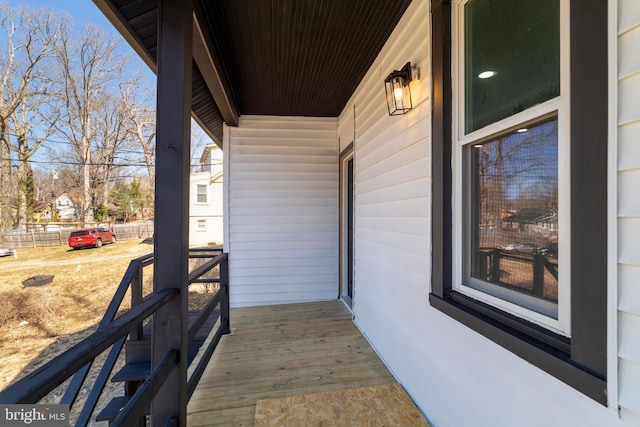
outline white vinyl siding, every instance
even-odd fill
[[[191,173],[190,179],[191,191],[191,201],[189,213],[189,246],[204,246],[212,243],[219,244],[223,243],[223,212],[222,151],[216,146],[208,146],[203,157],[203,171]],[[204,193],[207,198],[207,203],[197,203],[198,188],[204,188]],[[199,226],[199,221],[205,221],[206,225],[203,231]]]
[[[640,425],[640,249],[640,198],[637,193],[640,186],[640,101],[640,36],[640,3],[636,0],[619,0],[618,5],[618,129],[618,252],[618,351],[619,373],[619,403],[623,420]]]
[[[334,299],[338,293],[338,158],[337,123],[336,119],[326,119],[243,116],[237,128],[227,127],[229,146],[224,148],[229,150],[229,238],[231,297],[231,306],[246,306]]]
[[[623,332],[630,338],[629,358],[621,362],[620,397],[623,407],[621,417],[538,368],[430,306],[428,299],[430,288],[431,131],[429,1],[415,0],[410,7],[339,117],[340,146],[344,148],[353,138],[355,122],[354,158],[355,168],[355,285],[354,314],[356,323],[420,408],[436,426],[490,425],[495,426],[637,426],[639,398],[640,370],[638,363],[638,334],[627,318],[621,320]],[[389,117],[386,109],[383,80],[389,72],[408,62],[420,66],[420,79],[410,83],[415,109],[403,116]],[[628,245],[636,251],[625,256],[634,263],[621,265],[621,275],[628,283],[620,290],[621,303],[626,293],[626,308],[636,310],[631,316],[638,316],[638,284],[640,280],[640,245],[631,242],[640,241],[640,227],[629,230]],[[623,219],[640,222],[640,211],[634,219]],[[640,157],[636,157],[636,168],[640,169]],[[629,193],[627,204],[637,195]],[[633,143],[640,141],[637,132]]]

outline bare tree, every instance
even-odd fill
[[[53,168],[49,171],[38,169],[33,169],[32,173],[33,175],[33,198],[35,202],[39,202],[50,201],[55,190],[55,183],[57,180],[57,174]]]
[[[52,133],[54,130],[52,126],[47,126],[42,118],[38,115],[36,106],[32,106],[30,102],[25,102],[19,106],[17,110],[12,114],[11,119],[12,126],[15,132],[15,143],[10,144],[10,148],[17,154],[18,209],[18,225],[22,227],[28,220],[28,212],[34,199],[34,193],[33,172],[31,166],[30,159]],[[37,136],[33,136],[32,132],[35,128],[39,128],[42,132]]]
[[[33,106],[38,100],[42,103],[42,97],[46,95],[50,87],[48,61],[54,53],[54,44],[61,25],[61,20],[48,9],[12,8],[0,3],[0,28],[4,42],[0,50],[0,226],[0,230],[9,228],[12,224],[10,185],[12,178],[11,152],[13,148],[18,154],[18,171],[22,189],[28,177],[29,169],[26,164],[29,159],[41,145],[41,141],[28,145],[28,138],[19,139],[15,144],[11,143],[11,125],[21,124],[25,126],[16,130],[16,135],[35,117],[29,111],[27,105]],[[20,203],[21,208],[19,216],[22,223],[27,215],[23,210],[26,205],[26,194],[22,191]]]
[[[139,80],[135,76],[126,84],[121,87],[123,107],[127,117],[127,131],[130,137],[142,150],[149,180],[150,182],[154,182],[155,176],[154,161],[156,148],[155,144],[156,128],[155,96],[150,89],[139,84]]]
[[[100,189],[100,195],[99,204],[107,204],[109,197],[109,183],[115,168],[119,166],[117,160],[123,148],[129,145],[128,137],[126,126],[126,110],[123,100],[115,97],[109,97],[100,105],[99,112],[96,119],[96,145],[93,156],[96,161],[95,166],[95,179]],[[129,159],[123,158],[126,164]]]
[[[67,195],[76,205],[82,197],[82,181],[83,183],[82,175],[78,173],[79,167],[74,165],[65,165],[60,165],[59,171],[56,172],[58,178],[53,191],[63,189]]]
[[[199,171],[199,168],[203,165],[200,165],[200,160],[204,150],[207,146],[214,143],[212,140],[197,123],[193,118],[191,121],[191,141],[190,145],[191,149],[191,154],[190,169],[192,172]]]
[[[60,120],[55,123],[57,132],[70,143],[80,167],[82,196],[80,201],[82,221],[92,221],[94,205],[91,195],[91,168],[94,161],[92,157],[97,129],[97,117],[104,109],[104,104],[109,100],[109,91],[117,87],[126,58],[116,51],[120,44],[115,37],[105,34],[95,26],[85,26],[79,36],[72,37],[71,33],[65,32],[62,36],[63,42],[57,52],[61,70],[64,80],[64,88],[62,92],[63,107]]]

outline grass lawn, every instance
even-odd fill
[[[124,241],[94,249],[71,250],[68,246],[27,249],[17,249],[17,259],[10,257],[0,257],[0,296],[3,306],[0,312],[0,390],[88,335],[95,329],[111,299],[131,259],[152,252],[153,246],[138,240]],[[56,276],[51,284],[40,287],[23,287],[21,282],[27,278],[39,274],[51,274]],[[150,286],[152,268],[146,268],[146,285]],[[125,297],[123,308],[128,308],[129,297]]]

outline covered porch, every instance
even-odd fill
[[[351,313],[340,300],[332,301],[231,309],[232,333],[223,337],[188,404],[187,411],[187,426],[270,425],[296,425],[301,416],[309,425],[324,421],[326,425],[350,425],[351,420],[361,425],[386,425],[399,423],[413,426],[428,425],[416,407],[353,323]],[[322,411],[315,414],[313,405],[320,405]]]
[[[253,425],[257,401],[396,383],[353,323],[352,315],[338,298],[345,296],[353,307],[352,261],[354,224],[345,223],[349,204],[343,200],[343,165],[346,146],[355,146],[356,115],[374,113],[381,133],[386,128],[423,139],[422,132],[414,133],[427,115],[418,121],[392,118],[384,96],[385,76],[407,63],[406,55],[426,72],[426,37],[420,36],[419,48],[407,45],[390,55],[380,55],[383,48],[399,43],[389,39],[400,21],[402,35],[426,26],[429,15],[423,3],[404,1],[234,2],[127,0],[93,0],[158,77],[155,204],[154,293],[184,291],[187,273],[190,121],[193,117],[224,152],[224,253],[228,257],[226,297],[233,310],[228,319],[238,335],[223,336],[203,379],[193,381],[179,355],[188,353],[185,297],[175,296],[154,314],[151,342],[151,378],[158,379],[132,414],[135,419],[148,404],[152,424],[195,425],[237,415],[230,423]],[[430,80],[414,81],[414,113],[427,108],[425,93]],[[292,318],[288,310],[306,301],[329,302],[329,312],[302,309]],[[376,85],[377,90],[365,92],[357,110],[352,104],[363,80]],[[164,367],[163,354],[177,352],[175,366]],[[331,341],[322,336],[327,325],[340,325]],[[288,303],[282,319],[269,310]],[[425,182],[424,164],[416,165],[419,180]],[[397,182],[382,178],[385,186]],[[243,325],[245,309],[249,320]]]
[[[140,383],[112,424],[129,426],[149,415],[150,425],[262,425],[264,404],[273,425],[310,425],[291,421],[298,402],[307,402],[304,412],[334,392],[339,405],[369,389],[399,383],[434,424],[445,426],[489,425],[640,426],[640,355],[637,336],[640,269],[640,210],[636,196],[639,150],[640,116],[633,94],[640,93],[640,75],[635,55],[640,25],[640,8],[630,6],[633,0],[523,2],[516,5],[561,14],[548,19],[560,38],[543,55],[561,58],[562,92],[465,135],[464,57],[466,53],[465,7],[473,2],[505,11],[508,1],[446,0],[253,0],[93,0],[158,78],[154,270],[154,292],[136,310],[106,322],[97,339],[101,348],[87,345],[82,356],[71,355],[52,361],[61,375],[42,369],[43,383],[59,385],[72,368],[79,369],[118,339],[119,343],[145,319],[152,318],[153,330],[146,343],[145,375],[128,379]],[[562,198],[568,207],[571,281],[581,286],[565,296],[571,328],[553,329],[558,317],[465,282],[473,248],[470,229],[473,210],[463,156],[491,141],[561,116],[569,135],[560,131],[562,162],[555,162],[569,183]],[[189,269],[188,227],[190,119],[196,119],[224,154],[224,251],[209,261],[208,270],[219,265],[218,292],[207,308],[221,320],[201,366],[189,367],[190,340],[197,332],[188,317],[188,286],[203,281]],[[43,392],[29,384],[4,393],[15,403],[38,401]],[[515,31],[518,21],[487,12],[486,29],[498,22]],[[408,98],[387,88],[404,68]],[[625,52],[620,82],[615,82],[616,51]],[[393,99],[411,99],[412,110],[392,110]],[[618,139],[626,141],[625,161],[615,160]],[[512,53],[499,53],[499,65],[512,64]],[[356,413],[354,405],[324,413]],[[607,104],[620,107],[620,129],[615,128],[616,109]],[[502,275],[498,256],[492,276]],[[616,172],[624,185],[616,189]],[[468,72],[468,80],[484,77]]]

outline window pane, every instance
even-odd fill
[[[470,205],[467,231],[470,249],[467,276],[471,278],[469,285],[499,297],[550,316],[557,316],[557,305],[549,312],[550,304],[558,304],[558,150],[557,118],[505,134],[486,142],[467,146],[466,153],[470,166],[470,174],[467,179]],[[541,301],[546,301],[547,309],[541,308]]]
[[[197,185],[197,202],[200,203],[206,203],[207,201],[207,187],[204,185]]]
[[[560,95],[559,0],[530,0],[524,1],[502,0],[471,0],[465,6],[465,132],[468,133]]]

